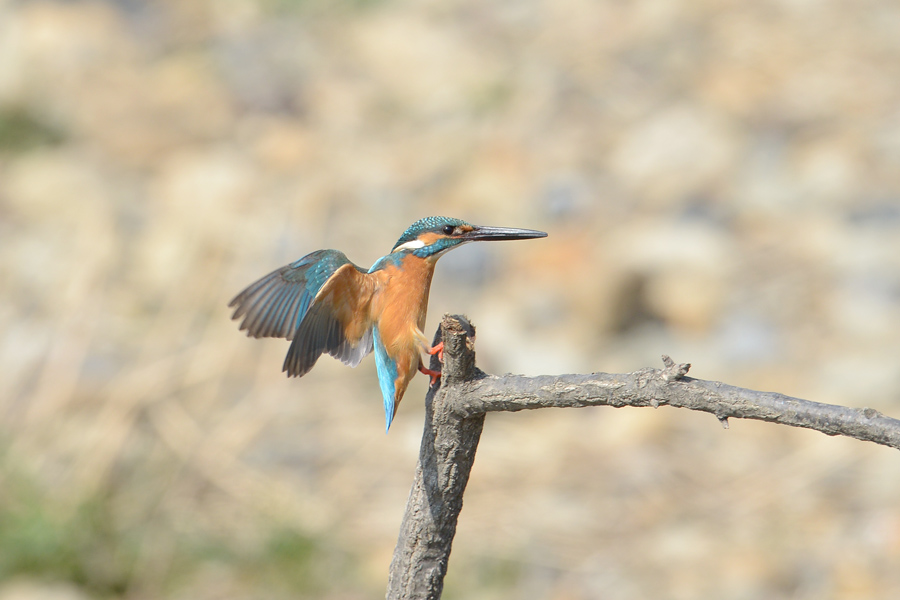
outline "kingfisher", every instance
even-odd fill
[[[332,249],[318,250],[272,272],[247,287],[228,303],[234,309],[232,320],[242,319],[239,328],[254,338],[269,337],[284,338],[291,341],[282,369],[290,377],[300,377],[309,372],[322,354],[327,353],[354,368],[374,349],[377,374],[383,398],[387,433],[409,383],[418,371],[430,376],[432,386],[441,373],[424,367],[421,351],[442,358],[443,342],[432,347],[424,332],[429,292],[436,262],[447,251],[472,241],[517,240],[547,237],[547,233],[535,230],[473,225],[459,219],[431,215],[416,221],[400,237],[389,254],[379,259],[367,270],[352,263],[343,252]]]

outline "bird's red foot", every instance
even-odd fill
[[[437,354],[439,362],[443,363],[443,355],[444,345],[443,340],[426,352],[430,355],[434,355]]]
[[[439,378],[441,377],[441,372],[429,369],[420,364],[419,367],[419,371],[427,375],[431,378],[430,382],[430,386],[434,386]]]

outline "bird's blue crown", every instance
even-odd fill
[[[430,216],[418,220],[407,228],[393,247],[392,252],[402,245],[417,240],[422,233],[431,232],[446,235],[444,228],[449,227],[467,226],[472,227],[469,223],[459,219],[440,216]],[[421,248],[413,249],[412,253],[423,258],[449,248],[457,244],[458,240],[443,238],[432,244]]]

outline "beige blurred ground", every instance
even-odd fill
[[[186,599],[380,596],[416,459],[426,378],[413,384],[387,437],[372,360],[353,371],[326,357],[304,380],[286,380],[280,373],[286,342],[249,340],[230,322],[226,302],[251,280],[316,248],[337,247],[366,267],[388,250],[405,227],[420,216],[443,213],[477,223],[545,229],[547,240],[466,247],[441,260],[433,287],[428,333],[443,312],[464,312],[479,326],[479,366],[491,372],[547,373],[633,370],[658,364],[662,352],[692,363],[697,377],[853,406],[869,406],[900,417],[900,4],[893,0],[561,1],[438,2],[289,0],[0,1],[0,599],[11,600],[107,598]],[[725,432],[712,417],[665,409],[549,411],[489,417],[469,488],[448,576],[446,597],[482,599],[894,599],[900,597],[900,455],[887,449],[766,424],[735,422]]]

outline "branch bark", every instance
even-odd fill
[[[444,365],[440,365],[436,356],[432,356],[430,368],[442,371],[442,377],[426,394],[426,417],[418,464],[390,569],[387,599],[440,599],[452,543],[464,493],[482,431],[485,416],[484,412],[462,415],[445,390],[456,390],[465,382],[483,374],[475,369],[474,329],[463,316],[445,317],[435,336],[433,345],[444,340]]]
[[[677,364],[663,355],[664,369],[644,369],[628,374],[577,374],[530,377],[511,375],[499,377],[485,374],[475,367],[474,329],[464,317],[445,315],[434,341],[445,341],[441,383],[429,389],[426,399],[426,422],[416,473],[391,566],[387,599],[439,599],[464,493],[487,412],[588,406],[639,407],[666,405],[711,413],[727,428],[729,418],[753,419],[812,429],[830,435],[842,435],[900,449],[900,420],[890,418],[871,408],[852,408],[808,401],[772,392],[762,392],[686,377],[690,364]],[[434,356],[431,369],[441,368]]]

